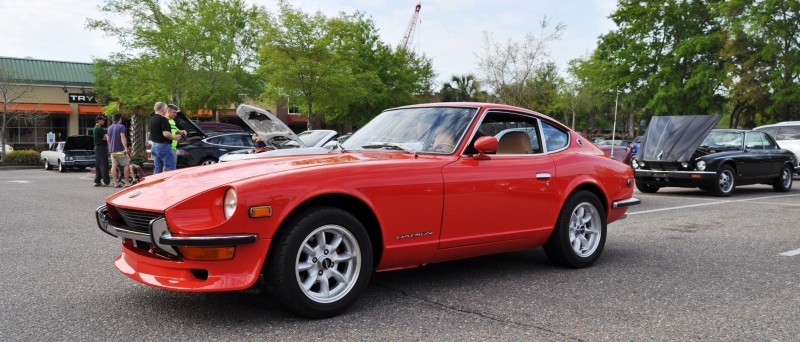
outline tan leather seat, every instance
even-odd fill
[[[511,131],[503,135],[498,142],[498,149],[497,154],[532,154],[532,149],[530,139],[527,133],[519,131]]]

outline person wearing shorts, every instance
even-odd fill
[[[109,150],[111,154],[112,165],[111,166],[111,175],[113,187],[118,187],[122,186],[119,177],[119,168],[122,167],[124,176],[124,186],[127,187],[131,185],[129,181],[129,170],[130,158],[127,144],[126,133],[126,129],[122,122],[122,115],[118,113],[113,115],[113,124],[108,128],[109,146]]]

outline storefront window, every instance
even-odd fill
[[[92,135],[93,133],[92,131],[96,123],[95,120],[95,116],[86,115],[82,115],[79,119],[79,135]]]
[[[61,132],[62,136],[56,140],[62,140],[66,137],[68,116],[64,115],[34,115],[29,117],[12,119],[8,121],[5,136],[7,143],[11,144],[16,149],[42,149],[46,147],[46,134],[49,132]]]

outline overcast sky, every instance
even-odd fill
[[[483,32],[489,32],[498,41],[522,41],[526,33],[538,33],[539,20],[546,15],[555,23],[560,22],[567,25],[562,40],[552,44],[549,50],[552,58],[563,72],[569,60],[586,56],[596,45],[598,36],[617,27],[608,17],[616,6],[616,0],[430,0],[423,2],[412,44],[415,50],[432,58],[438,81],[445,81],[455,74],[477,73],[478,56],[481,52]],[[87,18],[99,18],[101,14],[97,8],[103,2],[99,0],[0,0],[0,11],[3,21],[0,31],[0,56],[81,62],[91,62],[93,57],[106,57],[121,50],[115,38],[106,37],[100,32],[90,31],[85,28]],[[336,16],[341,10],[350,13],[359,10],[373,19],[384,42],[394,46],[400,43],[418,0],[292,0],[291,4],[309,13],[320,11],[329,16]],[[247,0],[263,6],[272,12],[276,11],[276,2],[272,0]]]

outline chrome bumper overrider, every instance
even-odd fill
[[[624,200],[614,201],[612,204],[612,208],[616,209],[617,208],[626,207],[639,204],[641,203],[641,200],[637,198],[630,198]]]
[[[252,234],[234,235],[211,235],[187,237],[175,237],[169,230],[168,226],[164,217],[154,219],[149,222],[149,234],[114,226],[109,219],[107,207],[104,205],[96,209],[96,218],[98,226],[103,232],[115,237],[119,237],[153,244],[163,251],[174,256],[180,255],[174,246],[232,246],[257,242],[257,236]]]

